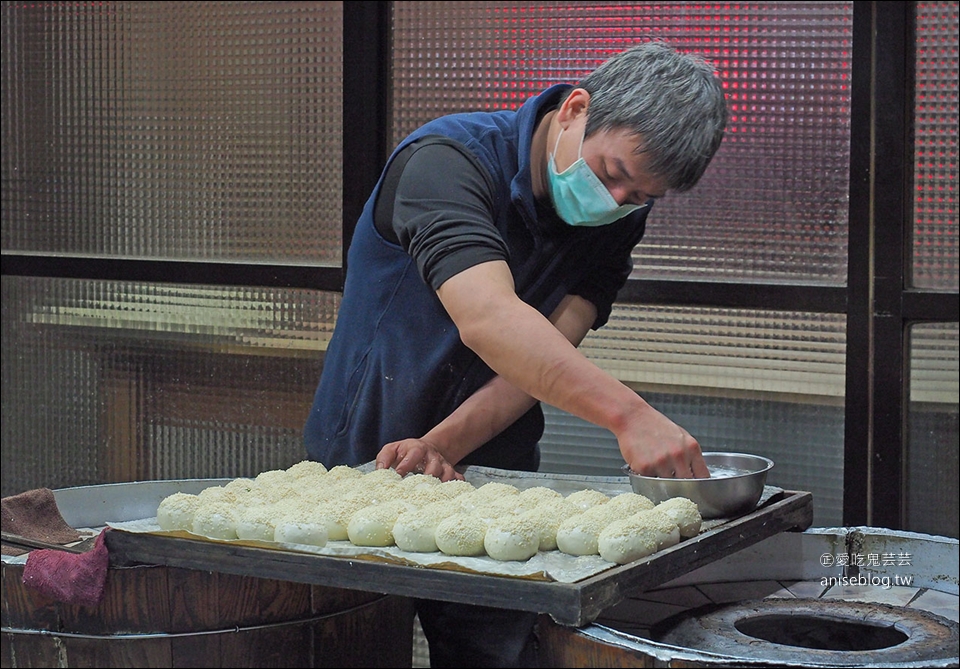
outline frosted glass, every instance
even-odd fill
[[[960,283],[958,231],[960,212],[958,205],[958,83],[960,76],[960,57],[958,53],[960,17],[960,7],[957,2],[917,2],[915,115],[914,134],[914,212],[912,250],[913,285],[920,288],[956,291]]]
[[[960,384],[960,330],[957,323],[915,325],[909,331],[909,395],[906,482],[906,504],[907,530],[954,537],[960,537],[960,500],[957,483],[960,472],[958,463]]]
[[[626,383],[646,387],[657,385],[769,393],[788,396],[824,398],[843,398],[845,390],[845,315],[675,307],[647,307],[639,305],[615,305],[608,324],[598,331],[590,331],[580,348],[588,357]]]
[[[340,265],[342,232],[342,3],[202,2],[113,2],[109,3],[3,3],[3,73],[2,244],[5,252],[70,254],[109,257]]]
[[[667,196],[654,208],[644,241],[635,252],[636,275],[649,278],[767,281],[846,285],[852,2],[712,3],[526,2],[393,3],[393,60],[392,139],[394,143],[428,119],[458,111],[512,109],[550,84],[575,81],[615,52],[644,40],[663,38],[682,51],[697,52],[713,62],[724,81],[731,117],[725,141],[700,184],[691,192]]]
[[[3,496],[37,487],[60,487],[122,481],[180,478],[249,476],[268,469],[288,466],[306,457],[301,436],[339,304],[339,294],[287,289],[256,289],[6,277],[2,280]]]

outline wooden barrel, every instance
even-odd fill
[[[540,665],[544,667],[596,667],[637,668],[660,667],[697,667],[706,665],[691,663],[676,664],[659,662],[656,657],[639,649],[605,643],[582,633],[580,629],[558,625],[548,616],[541,616],[538,625],[539,653]]]
[[[55,602],[22,583],[23,565],[4,563],[2,569],[2,667],[410,667],[412,662],[414,613],[412,599],[275,580],[160,566],[109,568],[103,600],[93,608]]]

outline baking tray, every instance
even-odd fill
[[[394,563],[360,553],[348,556],[321,555],[281,548],[115,529],[105,535],[112,567],[150,564],[211,571],[404,596],[474,604],[549,614],[560,625],[581,627],[592,622],[602,611],[627,597],[658,586],[782,531],[807,529],[813,521],[812,493],[769,489],[756,510],[736,519],[723,519],[708,526],[698,536],[626,565],[613,565],[575,582],[559,582],[547,579],[523,578],[464,570]],[[196,492],[208,486],[226,483],[229,479],[141,482],[54,491],[67,523],[75,527],[89,527],[109,522],[133,520],[154,516],[160,500],[175,491]],[[625,491],[631,490],[626,477],[593,477],[509,472],[487,468],[467,468],[467,479],[503,480],[530,485],[548,485],[564,491],[584,487]],[[98,488],[100,502],[92,501],[89,488]]]

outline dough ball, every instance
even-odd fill
[[[682,497],[676,497],[667,500],[654,507],[669,515],[678,526],[681,538],[690,538],[698,535],[702,525],[702,518],[697,506],[692,500]]]
[[[347,528],[348,537],[351,543],[357,546],[378,547],[392,546],[395,542],[393,532],[394,526],[401,512],[407,509],[402,502],[394,500],[365,507],[358,510],[351,516]]]
[[[369,495],[371,504],[377,504],[396,499],[400,497],[403,491],[402,478],[394,469],[387,468],[372,471],[362,474],[360,478],[352,482],[354,489],[364,491]]]
[[[680,539],[679,527],[670,515],[658,509],[653,509],[640,512],[634,516],[643,527],[649,529],[657,543],[657,550],[668,548],[679,543]]]
[[[563,495],[556,490],[545,486],[536,486],[520,491],[519,496],[524,503],[532,502],[534,507],[541,502],[563,499]]]
[[[451,503],[458,512],[467,513],[475,513],[478,509],[485,508],[488,504],[488,500],[481,496],[477,496],[477,490],[465,492],[451,499]]]
[[[405,490],[402,484],[398,479],[394,481],[371,482],[366,488],[372,504],[377,504],[401,500],[405,495]]]
[[[436,494],[442,498],[453,499],[465,493],[474,491],[476,488],[473,484],[467,481],[458,479],[454,479],[449,481],[443,482],[437,487]]]
[[[394,541],[398,548],[405,551],[424,553],[435,552],[439,550],[436,541],[436,529],[440,521],[449,514],[438,507],[429,506],[407,511],[400,514],[395,523],[393,529]]]
[[[196,510],[193,521],[191,532],[198,535],[216,539],[231,540],[237,539],[237,521],[235,508],[232,504],[221,501],[203,501]]]
[[[526,560],[536,555],[539,549],[540,539],[539,529],[533,520],[520,516],[507,516],[499,519],[489,525],[484,537],[484,548],[488,556],[503,561],[521,561]]]
[[[286,487],[295,479],[285,470],[278,469],[261,472],[254,479],[256,484],[267,488],[279,485]]]
[[[445,554],[453,556],[479,556],[485,553],[484,542],[487,526],[486,522],[474,514],[464,513],[456,513],[445,518],[438,523],[435,534],[435,539],[438,549]]]
[[[329,481],[325,486],[323,496],[327,501],[337,501],[344,498],[362,495],[365,499],[369,497],[369,493],[366,488],[358,485],[358,479],[351,478]]]
[[[312,486],[300,491],[298,498],[298,502],[316,507],[335,499],[334,491],[335,485],[320,484],[316,486]]]
[[[358,479],[364,475],[363,473],[356,469],[345,465],[338,465],[328,470],[328,471],[324,478],[325,482],[335,482],[348,479]]]
[[[581,513],[580,509],[569,503],[561,497],[560,499],[542,501],[532,509],[524,512],[522,516],[531,519],[536,525],[540,539],[538,551],[551,551],[557,549],[556,535],[561,522],[567,518]]]
[[[240,497],[241,498],[257,488],[255,480],[250,478],[241,477],[232,480],[223,486],[223,490],[228,491]]]
[[[275,524],[274,541],[288,543],[302,544],[321,547],[326,545],[328,538],[328,527],[326,519],[319,514],[317,505],[304,501],[278,506],[275,510],[277,514],[277,520]]]
[[[303,484],[286,471],[277,469],[261,472],[254,480],[254,487],[246,498],[254,495],[257,499],[272,503],[280,500],[298,496]]]
[[[563,520],[572,516],[584,512],[580,508],[561,497],[560,499],[552,500],[544,500],[537,504],[536,509],[543,509]]]
[[[426,512],[435,515],[440,519],[445,518],[457,512],[456,508],[448,501],[440,499],[430,503],[421,508]]]
[[[651,500],[644,496],[631,492],[627,492],[611,497],[606,504],[607,509],[621,517],[625,517],[630,516],[640,511],[653,509],[655,505]]]
[[[286,470],[289,475],[294,479],[303,479],[314,480],[319,479],[327,473],[327,468],[321,463],[317,461],[303,460],[293,465]]]
[[[237,538],[244,540],[273,541],[276,518],[274,509],[269,506],[241,507],[237,513],[236,532]]]
[[[354,490],[349,493],[319,505],[317,513],[324,518],[327,525],[328,535],[328,541],[342,541],[349,540],[348,528],[351,517],[359,510],[371,505],[371,498],[365,490]]]
[[[191,530],[195,513],[201,502],[199,495],[177,492],[163,499],[160,503],[157,510],[157,522],[161,529],[170,531],[179,530]]]
[[[495,506],[498,511],[503,509],[505,505],[515,505],[519,499],[519,490],[512,485],[499,482],[489,482],[471,491],[465,492],[455,498],[456,505],[461,511],[469,513],[481,513],[490,516],[493,512],[490,508]]]
[[[251,506],[258,506],[271,505],[283,499],[283,493],[278,489],[267,489],[259,485],[245,494],[238,495],[235,504],[237,510]]]
[[[615,521],[607,525],[600,533],[598,540],[598,553],[604,560],[618,564],[625,564],[650,555],[658,551],[657,533],[645,525],[640,517],[634,516]]]
[[[472,512],[485,520],[489,523],[500,518],[515,515],[524,509],[521,504],[518,495],[508,495],[504,497],[494,498],[489,498],[479,497],[474,500],[475,503],[472,508]]]
[[[228,489],[224,486],[212,486],[202,490],[198,494],[202,503],[215,502],[223,502],[232,505],[236,505],[239,498],[236,489]]]
[[[293,484],[289,483],[282,487],[267,488],[261,487],[259,493],[255,491],[244,500],[241,500],[241,504],[271,504],[300,499],[300,490]]]
[[[414,488],[403,490],[399,498],[416,507],[420,508],[441,500],[443,498],[434,492],[435,487],[429,486],[418,486]]]
[[[604,505],[600,505],[562,521],[557,530],[556,540],[559,551],[576,556],[599,554],[598,542],[600,533],[614,518],[600,511]]]
[[[327,524],[320,519],[313,520],[297,515],[289,515],[282,518],[276,523],[274,537],[274,541],[285,543],[300,544],[321,547],[325,546],[328,540]]]
[[[377,485],[385,482],[394,483],[398,483],[402,481],[401,475],[391,468],[386,468],[382,469],[375,469],[362,474],[360,481],[361,485]]]
[[[593,489],[583,489],[569,494],[565,499],[579,508],[584,511],[594,506],[606,503],[610,498],[605,494]]]

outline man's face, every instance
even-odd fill
[[[636,147],[640,145],[640,137],[623,129],[601,130],[583,141],[581,154],[590,168],[609,191],[619,205],[628,204],[642,205],[650,200],[659,198],[666,194],[668,188],[666,179],[652,176],[647,168],[648,157],[646,153],[636,153]],[[585,129],[586,115],[579,115],[564,131],[558,144],[555,157],[557,170],[562,172],[577,160],[580,141]]]

